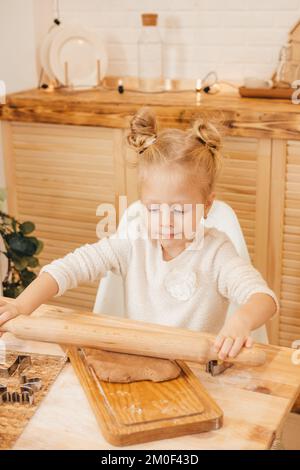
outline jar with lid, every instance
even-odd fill
[[[162,70],[162,43],[159,31],[157,25],[157,21],[158,15],[153,13],[148,13],[146,14],[142,14],[142,30],[138,42],[138,79],[139,89],[146,92],[157,91],[161,90],[163,85]]]

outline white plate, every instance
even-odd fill
[[[65,62],[68,62],[68,84],[75,86],[93,86],[97,85],[97,60],[100,59],[100,75],[101,79],[105,76],[107,68],[107,56],[105,48],[100,38],[96,33],[87,30],[78,25],[68,25],[61,27],[59,32],[53,37],[49,52],[50,67],[56,78],[64,85],[66,85],[65,68]]]
[[[50,66],[49,59],[49,50],[53,39],[57,33],[61,30],[61,26],[59,25],[53,25],[53,26],[43,40],[40,49],[40,61],[43,68],[49,79],[53,79],[55,78]]]

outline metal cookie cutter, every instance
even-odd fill
[[[30,356],[24,355],[18,355],[14,362],[8,367],[4,367],[0,365],[0,377],[5,378],[11,377],[17,370],[19,374],[24,370],[24,369],[31,365],[31,360]]]
[[[40,390],[42,385],[41,379],[37,378],[28,379],[25,375],[21,377],[20,393],[16,391],[12,392],[8,392],[7,387],[3,385],[0,385],[0,404],[5,403],[27,403],[31,405],[34,403],[34,396],[35,392]]]
[[[35,403],[34,402],[34,394],[41,389],[42,385],[42,382],[40,378],[35,378],[29,379],[24,375],[22,375],[20,381],[21,379],[21,384],[20,386],[22,398],[22,401],[31,404]]]
[[[206,365],[206,372],[210,373],[213,377],[222,373],[227,369],[233,366],[233,363],[227,362],[220,362],[217,360],[210,360]]]
[[[7,403],[28,403],[32,405],[34,401],[34,393],[32,389],[24,390],[26,391],[16,392],[18,391],[10,392],[8,391],[6,386],[0,385],[0,404]]]
[[[11,397],[10,398],[10,394],[7,390],[7,387],[3,385],[0,384],[0,404],[4,403],[9,402]]]
[[[27,389],[31,389],[34,392],[41,390],[42,382],[40,378],[33,378],[29,379],[24,375],[20,377],[21,385],[20,387],[23,392],[23,390],[24,389],[25,392]]]

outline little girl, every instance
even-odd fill
[[[142,108],[132,119],[128,142],[137,152],[138,184],[142,214],[137,217],[145,231],[141,238],[105,236],[96,243],[85,245],[43,267],[38,276],[12,303],[0,302],[0,325],[19,314],[29,314],[52,297],[56,297],[83,282],[93,281],[110,270],[122,276],[124,284],[126,316],[131,319],[208,332],[216,334],[215,347],[220,359],[236,356],[243,346],[252,347],[251,331],[261,326],[279,311],[278,299],[259,273],[251,264],[240,257],[228,236],[214,228],[204,228],[202,215],[206,218],[215,197],[214,187],[221,162],[221,137],[214,124],[201,119],[196,120],[194,127],[186,131],[175,129],[165,129],[158,133],[155,115],[147,108]],[[226,312],[230,301],[242,306],[226,320]]]

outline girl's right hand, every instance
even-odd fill
[[[6,300],[0,297],[0,338],[4,333],[4,331],[1,331],[1,326],[7,321],[21,314],[20,309],[17,303],[13,300],[9,302]]]

